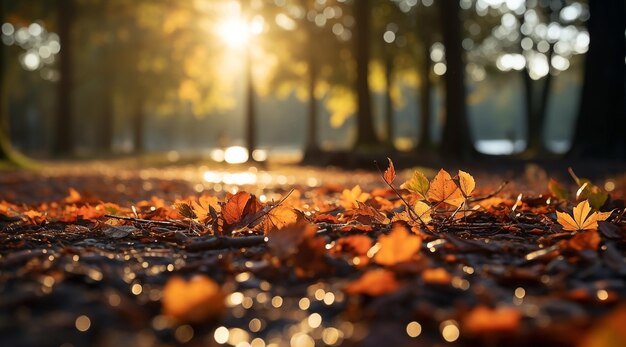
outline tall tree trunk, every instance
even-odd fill
[[[71,96],[73,89],[72,34],[72,29],[74,21],[75,9],[74,0],[57,0],[57,10],[58,32],[61,45],[61,49],[59,66],[60,78],[57,85],[57,109],[55,129],[55,140],[54,151],[58,154],[66,155],[71,153],[74,148],[74,122],[72,114],[72,98]]]
[[[133,149],[135,153],[139,154],[145,151],[144,137],[145,129],[145,112],[143,96],[140,90],[135,97],[135,102],[133,112]]]
[[[246,54],[246,90],[245,101],[246,99],[245,108],[245,136],[246,146],[249,157],[248,161],[254,161],[252,155],[256,147],[256,117],[255,98],[256,94],[254,84],[252,70],[252,62],[250,49],[248,47]]]
[[[569,154],[578,157],[609,158],[626,158],[626,137],[623,132],[626,127],[626,68],[624,62],[626,51],[624,36],[626,28],[626,12],[624,0],[590,0],[589,4],[590,16],[588,23],[588,29],[590,37],[590,44],[586,59],[582,97],[578,120],[572,148]]]
[[[5,45],[2,43],[0,43],[0,160],[5,160],[9,158],[10,139],[8,135],[6,124],[6,119],[7,115],[5,111],[4,97],[5,69]],[[0,23],[4,23],[4,1],[0,1]]]
[[[474,153],[474,149],[466,113],[465,86],[464,76],[463,51],[461,40],[460,7],[458,0],[438,0],[442,26],[443,42],[446,49],[447,72],[444,76],[445,86],[445,101],[446,115],[443,130],[441,148],[441,153],[447,157],[467,159]]]
[[[98,129],[98,141],[97,148],[100,153],[108,153],[112,150],[114,131],[114,99],[113,84],[111,80],[112,76],[108,74],[102,77],[103,87],[101,98],[102,98],[101,123]]]
[[[370,0],[358,0],[354,2],[355,34],[356,69],[357,71],[356,81],[357,103],[357,136],[355,146],[357,148],[371,148],[380,146],[380,142],[377,137],[374,127],[370,91],[368,81],[369,70],[370,48],[369,42],[370,38],[370,18],[371,14],[370,7]]]
[[[318,137],[318,122],[317,118],[318,112],[318,107],[315,92],[318,75],[318,69],[317,62],[314,56],[309,54],[308,70],[309,74],[308,79],[308,106],[307,115],[308,121],[306,147],[306,152],[314,153],[319,152]]]
[[[387,54],[385,58],[385,107],[386,133],[386,144],[390,149],[394,149],[394,137],[395,139],[394,128],[395,124],[394,119],[394,111],[392,95],[391,91],[393,87],[393,58],[391,55]]]
[[[428,34],[422,35],[423,49],[423,61],[421,65],[421,84],[419,90],[419,96],[420,130],[417,148],[420,149],[427,149],[433,146],[430,130],[431,126],[431,97],[432,85],[430,77],[431,64],[430,55],[430,49],[431,43]]]

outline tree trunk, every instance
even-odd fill
[[[145,151],[144,137],[145,127],[145,112],[143,96],[139,90],[135,98],[135,103],[133,113],[133,149],[135,153],[139,154]]]
[[[430,131],[431,124],[430,120],[431,114],[431,98],[432,84],[430,78],[431,63],[430,56],[430,49],[431,43],[427,35],[422,35],[422,41],[424,46],[423,51],[423,61],[421,65],[422,82],[419,89],[420,130],[417,148],[422,150],[432,148],[432,139]]]
[[[100,126],[97,130],[98,140],[97,148],[99,153],[110,153],[112,149],[114,132],[114,111],[113,86],[110,75],[102,77],[103,89],[101,97],[102,99],[102,105],[101,122]]]
[[[395,138],[394,129],[394,110],[392,96],[391,92],[393,85],[393,57],[389,55],[386,55],[385,60],[385,81],[386,85],[385,92],[385,109],[386,131],[386,144],[389,149],[394,149],[394,136]]]
[[[316,58],[309,52],[308,61],[308,70],[309,74],[308,79],[308,110],[307,115],[308,121],[306,147],[306,151],[312,154],[319,152],[318,137],[318,122],[317,118],[318,112],[318,107],[315,92],[318,75],[318,68]],[[310,36],[310,47],[313,47],[313,37]],[[308,34],[312,35],[312,33]]]
[[[5,101],[4,95],[5,71],[5,45],[2,43],[0,43],[0,160],[5,160],[9,158],[9,153],[10,139],[8,136],[6,125],[6,117],[4,100]],[[0,1],[0,23],[4,23],[4,1]]]
[[[370,0],[359,0],[354,2],[355,34],[356,69],[357,69],[356,83],[357,101],[357,135],[355,148],[360,148],[371,149],[376,147],[380,147],[380,142],[376,135],[373,122],[373,117],[371,105],[371,96],[368,82],[370,51],[369,43],[370,37]]]
[[[586,60],[581,105],[576,130],[570,155],[580,157],[626,159],[626,137],[623,132],[626,127],[626,68],[624,62],[626,51],[624,36],[626,25],[625,5],[624,0],[591,0],[589,4],[590,16],[588,23],[588,29],[590,37],[590,44]]]
[[[71,34],[74,20],[75,5],[73,0],[57,0],[57,10],[58,32],[61,45],[61,51],[59,65],[60,78],[57,85],[57,109],[55,129],[55,141],[54,150],[56,154],[66,155],[71,153],[74,148],[74,131],[72,111],[72,101],[73,81],[72,42]]]
[[[252,155],[256,147],[256,117],[255,98],[256,94],[254,86],[252,71],[252,62],[250,49],[247,47],[246,58],[246,78],[245,113],[245,138],[247,151],[249,156],[248,161],[254,161]]]
[[[445,85],[445,100],[446,116],[443,129],[441,148],[441,153],[447,157],[459,159],[468,159],[474,153],[474,149],[470,133],[469,125],[466,114],[465,86],[464,77],[463,51],[461,41],[460,6],[458,0],[439,0],[439,11],[441,16],[443,43],[446,49],[447,71],[444,77]]]

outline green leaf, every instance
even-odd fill
[[[425,199],[427,195],[430,185],[429,181],[426,177],[422,172],[415,170],[411,178],[400,186],[401,188],[406,189],[421,196],[419,198]]]
[[[565,200],[569,199],[568,198],[568,193],[559,183],[559,182],[551,178],[548,184],[548,188],[551,194],[558,199]]]

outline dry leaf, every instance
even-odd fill
[[[425,283],[431,284],[435,284],[446,285],[451,283],[452,277],[449,272],[442,268],[427,268],[422,273],[422,278]]]
[[[418,198],[422,199],[426,199],[428,192],[430,184],[428,180],[422,172],[415,170],[411,178],[400,186],[400,188],[408,190],[418,195]]]
[[[300,215],[297,211],[292,208],[281,205],[274,208],[268,212],[263,222],[263,230],[266,235],[272,230],[280,230],[288,226],[297,222]]]
[[[557,211],[557,222],[562,225],[564,230],[574,231],[595,229],[599,228],[597,222],[605,220],[610,216],[611,212],[602,213],[596,212],[591,213],[591,208],[588,201],[584,200],[577,205],[573,210],[573,217],[566,213]]]
[[[103,234],[108,237],[116,239],[123,238],[131,234],[139,229],[131,225],[118,225],[102,224],[101,226]]]
[[[358,207],[358,202],[364,202],[368,199],[370,195],[366,193],[362,192],[361,188],[358,184],[350,190],[346,189],[343,190],[340,202],[343,207],[347,209],[351,209],[357,207]]]
[[[552,196],[558,199],[565,200],[567,200],[568,196],[567,192],[556,180],[551,178],[548,183],[548,189]]]
[[[183,322],[200,322],[214,317],[221,313],[224,308],[224,296],[218,284],[214,281],[206,276],[199,275],[192,278],[188,281],[178,276],[174,276],[169,279],[163,288],[162,303],[162,313]]]
[[[389,163],[389,166],[384,173],[383,177],[385,181],[389,184],[392,184],[396,176],[396,174],[394,166],[392,160],[389,158],[387,158]]]
[[[516,331],[520,325],[521,315],[520,311],[518,309],[510,307],[504,307],[492,309],[484,306],[478,306],[471,311],[464,317],[462,326],[464,331],[470,334],[485,334],[511,332]]]
[[[414,205],[413,210],[419,217],[421,221],[425,223],[429,223],[432,219],[431,214],[431,206],[430,206],[422,201],[417,201]]]
[[[441,169],[430,183],[430,187],[428,191],[428,200],[439,203],[443,202],[456,207],[459,207],[465,200],[460,190],[448,172],[442,169]]]
[[[567,246],[578,251],[581,251],[586,249],[597,250],[599,245],[601,241],[601,238],[597,230],[593,229],[579,232],[575,235],[569,240],[567,242]]]
[[[379,264],[389,266],[408,261],[412,259],[415,254],[419,251],[422,243],[422,239],[409,232],[405,227],[399,224],[395,224],[389,235],[380,236],[379,241],[380,248],[374,257],[374,261]]]
[[[459,187],[462,193],[465,197],[469,197],[472,193],[475,188],[475,181],[473,177],[468,173],[461,170],[460,169],[458,173],[459,183]]]
[[[65,203],[72,204],[79,202],[82,198],[80,193],[73,188],[69,188],[68,192],[68,196],[63,200]]]
[[[399,286],[399,284],[393,272],[383,269],[375,269],[367,272],[358,279],[350,283],[344,290],[349,294],[363,294],[373,296],[381,296],[396,291]]]
[[[260,211],[262,207],[253,194],[241,191],[231,197],[222,207],[222,217],[224,221],[224,231],[227,232],[231,231],[239,227],[245,226],[247,222],[251,222],[256,215],[256,213]]]
[[[390,221],[386,216],[382,214],[376,209],[371,206],[365,204],[361,202],[357,202],[357,208],[353,210],[354,215],[356,220],[363,224],[388,224]]]
[[[351,236],[342,237],[338,239],[336,243],[334,248],[336,251],[358,255],[365,255],[372,246],[373,242],[371,238],[367,236],[363,235],[349,235]]]

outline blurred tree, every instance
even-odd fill
[[[590,41],[585,67],[584,82],[580,110],[573,145],[569,154],[578,157],[626,159],[626,137],[623,132],[626,127],[626,67],[623,60],[626,55],[624,35],[626,28],[626,9],[624,0],[590,0],[589,4],[590,18],[588,22]]]
[[[416,59],[419,70],[420,82],[418,92],[420,122],[417,148],[420,150],[429,149],[434,146],[431,134],[431,119],[432,107],[431,96],[433,88],[432,78],[431,80],[432,62],[430,55],[430,48],[436,40],[437,31],[434,29],[440,26],[437,15],[433,13],[434,6],[414,6],[415,28],[420,44],[415,46],[416,51]]]
[[[461,10],[458,0],[440,0],[438,2],[443,41],[446,51],[447,70],[444,76],[445,90],[445,116],[441,145],[441,153],[448,158],[452,157],[467,159],[475,153],[467,118],[465,92],[463,53],[461,42]]]
[[[58,154],[64,155],[71,154],[74,149],[74,119],[72,109],[72,94],[74,89],[73,64],[73,44],[72,40],[75,17],[75,4],[74,0],[57,0],[57,21],[58,33],[61,44],[61,52],[59,58],[59,66],[60,78],[57,85],[57,109],[55,129],[55,140],[54,151]]]
[[[376,148],[381,147],[381,143],[374,129],[374,121],[369,84],[370,44],[371,14],[371,0],[353,0],[353,12],[355,23],[355,36],[354,40],[356,63],[356,83],[357,105],[357,135],[354,147],[370,150]]]

